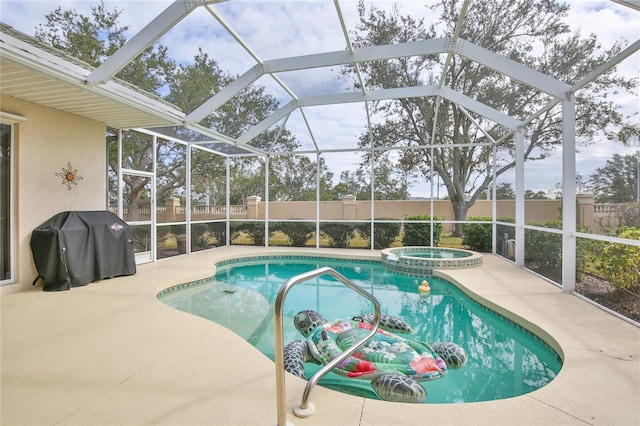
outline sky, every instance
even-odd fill
[[[333,1],[325,0],[267,0],[257,1],[229,0],[212,6],[238,33],[260,60],[265,60],[331,51],[344,50],[346,43]],[[169,48],[169,55],[179,63],[190,63],[200,47],[217,61],[221,69],[233,75],[243,73],[254,65],[255,61],[221,26],[205,8],[199,7],[164,35],[159,41]],[[342,148],[356,146],[358,137],[365,129],[366,113],[362,103],[304,108],[305,118],[298,112],[292,114],[286,124],[306,149],[311,149],[315,141],[322,147]],[[585,36],[593,32],[604,47],[611,47],[617,40],[627,46],[640,38],[640,12],[608,0],[572,0],[567,2],[571,7],[567,21],[571,28]],[[0,5],[0,21],[32,36],[37,26],[46,22],[45,15],[59,6],[64,10],[75,8],[80,13],[90,16],[90,9],[98,1],[82,0],[55,1],[1,0]],[[351,91],[351,83],[337,76],[337,67],[280,74],[286,86],[299,96]],[[120,24],[129,26],[128,37],[133,36],[173,2],[161,0],[104,1],[107,10],[121,9]],[[544,161],[527,164],[524,184],[527,189],[548,191],[561,181],[561,155],[554,153]],[[627,154],[635,152],[639,147],[626,148],[617,142],[599,142],[585,148],[580,148],[577,158],[578,173],[586,176],[598,167],[602,167],[614,153]],[[366,2],[387,10],[396,3],[403,14],[410,13],[412,17],[423,17],[427,23],[434,20],[433,12],[426,7],[431,1],[402,0]],[[327,154],[327,162],[337,178],[342,170],[354,170],[356,160],[342,153]],[[348,30],[352,30],[358,21],[357,0],[340,0],[341,12]],[[626,114],[640,114],[640,96],[625,94],[611,94]],[[618,73],[626,77],[640,78],[640,51],[618,66]],[[257,81],[284,104],[290,100],[284,89],[266,75]],[[425,184],[416,184],[411,192],[413,196],[427,196]],[[503,176],[501,182],[513,182],[513,174]],[[310,136],[306,126],[305,117],[315,137]]]

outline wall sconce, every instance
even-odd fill
[[[77,181],[84,179],[81,176],[77,175],[77,170],[72,167],[70,162],[67,163],[67,168],[62,168],[62,172],[55,173],[56,176],[62,178],[62,184],[67,186],[68,190],[72,190],[72,185],[77,185]]]

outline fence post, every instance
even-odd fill
[[[356,195],[345,195],[343,198],[343,219],[348,220],[355,220],[356,216]]]
[[[247,197],[247,219],[258,219],[259,211],[259,205],[261,200],[261,196],[251,196]]]
[[[165,222],[176,222],[176,211],[178,206],[180,206],[180,199],[176,197],[170,197],[165,199],[165,209],[166,207],[165,216]]]
[[[577,224],[587,227],[590,229],[595,231],[597,229],[593,229],[597,226],[594,219],[594,194],[576,194],[576,208],[577,216],[576,218]]]

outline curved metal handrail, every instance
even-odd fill
[[[315,373],[309,380],[305,388],[300,406],[301,410],[306,410],[309,405],[308,399],[312,388],[323,376],[353,353],[377,332],[380,320],[380,306],[378,300],[372,295],[330,267],[323,267],[294,276],[285,282],[279,291],[275,301],[274,318],[275,350],[275,355],[278,425],[282,426],[287,424],[286,417],[286,401],[283,336],[283,327],[282,310],[287,293],[294,286],[304,281],[323,275],[330,275],[348,287],[371,301],[374,305],[375,311],[374,315],[375,321],[370,331],[360,340]]]

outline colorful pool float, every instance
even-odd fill
[[[438,379],[444,377],[448,368],[460,368],[467,360],[467,355],[464,349],[454,343],[442,342],[431,345],[408,339],[388,331],[411,332],[411,328],[404,320],[382,314],[379,331],[355,352],[331,371],[340,375],[351,378],[369,380],[379,398],[386,401],[420,403],[426,400],[427,392],[419,382]],[[369,332],[374,319],[374,315],[364,315],[348,320],[339,319],[330,322],[317,312],[307,309],[298,313],[294,318],[294,325],[307,340],[294,340],[285,347],[284,356],[285,370],[307,380],[304,363],[309,361],[324,365],[340,355]]]

